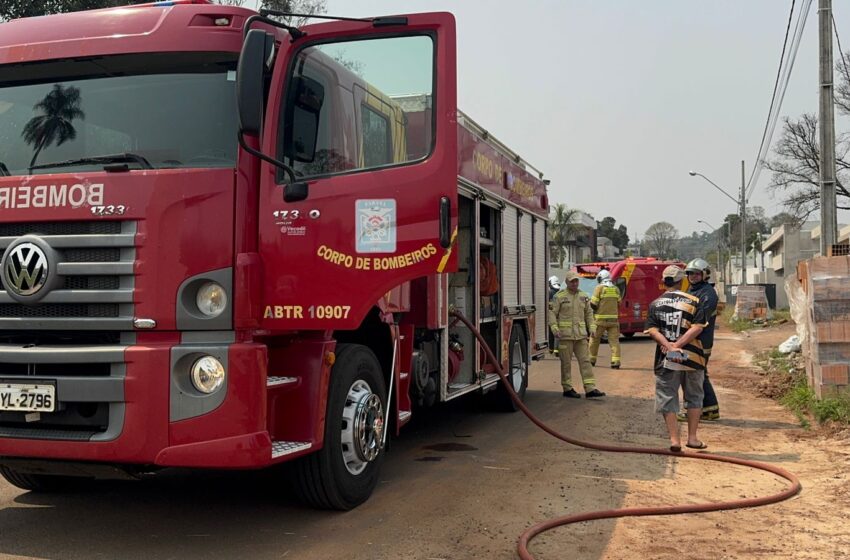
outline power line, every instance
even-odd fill
[[[761,141],[757,154],[761,154],[764,145],[776,98],[777,91],[781,76],[785,58],[786,49],[788,42],[788,37],[793,16],[796,0],[792,0],[787,23],[779,64],[777,70],[774,87]],[[750,179],[752,182],[752,173]]]
[[[789,51],[789,56],[783,69],[778,90],[778,102],[775,106],[773,113],[770,117],[769,124],[765,133],[764,142],[759,151],[751,172],[750,178],[747,184],[746,193],[747,201],[751,197],[758,183],[759,176],[769,150],[779,117],[782,104],[790,79],[796,57],[805,27],[812,0],[804,0],[797,17]]]
[[[834,32],[838,46],[839,50],[839,55],[842,61],[843,66],[845,74],[845,76],[850,83],[850,71],[848,71],[847,61],[843,50],[841,44],[835,20],[834,15],[832,15],[832,21]]]
[[[746,201],[750,198],[756,187],[767,153],[770,148],[772,140],[779,117],[782,104],[790,79],[805,27],[812,0],[804,0],[799,11],[791,41],[788,58],[785,65],[782,69],[779,87],[775,89],[774,98],[772,102],[773,111],[769,114],[759,151],[746,187]],[[792,9],[789,15],[789,22],[793,15],[793,1]]]

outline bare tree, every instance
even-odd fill
[[[763,163],[773,174],[768,188],[775,193],[784,195],[783,205],[798,221],[802,221],[820,208],[820,151],[818,133],[818,117],[807,112],[798,118],[784,118],[783,132],[773,151],[777,158]],[[850,135],[845,133],[836,136],[836,183],[837,205],[838,209],[850,209],[850,140]],[[836,64],[835,73],[838,77],[834,98],[839,113],[850,116],[850,52],[842,54]]]
[[[658,222],[651,225],[646,231],[644,235],[644,241],[647,245],[650,251],[660,258],[665,259],[675,257],[675,248],[679,235],[677,229],[671,224],[667,222]]]
[[[820,199],[820,154],[817,117],[813,114],[807,113],[796,119],[785,118],[783,132],[773,152],[780,158],[765,162],[765,167],[773,172],[769,189],[785,194],[783,204],[789,213],[802,220],[819,209]],[[836,138],[836,183],[837,205],[838,209],[850,209],[850,193],[847,189],[850,167],[848,156],[850,149],[850,142],[846,134]]]
[[[326,10],[326,0],[261,0],[259,3],[259,8],[292,13],[315,14],[324,14]],[[300,17],[298,18],[281,18],[285,23],[299,27],[308,22],[309,18]],[[214,0],[215,4],[231,6],[243,6],[247,0]]]
[[[327,5],[326,0],[263,0],[260,4],[261,8],[284,12],[302,14],[315,14],[317,15],[326,13]],[[306,24],[310,18],[306,17],[291,17],[287,18],[282,18],[286,24],[296,27],[300,27]]]
[[[78,11],[142,3],[145,0],[0,0],[0,22],[19,18],[39,16],[58,13]]]

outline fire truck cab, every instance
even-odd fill
[[[548,201],[542,174],[456,108],[455,22],[450,13],[431,13],[327,22],[295,29],[247,9],[186,0],[148,4],[4,22],[0,42],[0,474],[20,488],[49,491],[77,477],[135,476],[167,467],[257,469],[292,461],[289,481],[305,502],[321,508],[351,509],[366,500],[376,486],[389,432],[396,434],[418,409],[477,391],[491,392],[497,405],[514,408],[471,332],[449,314],[457,309],[478,326],[520,396],[525,393],[530,362],[546,350],[546,228]]]

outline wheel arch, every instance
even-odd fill
[[[531,331],[530,322],[528,317],[518,317],[510,320],[509,328],[504,331],[503,338],[506,344],[510,344],[510,340],[512,331],[514,327],[522,329],[522,336],[525,343],[525,362],[530,365],[531,361],[532,346],[531,345]],[[508,355],[504,355],[503,358],[504,363],[507,363],[508,359]]]
[[[332,333],[333,338],[339,343],[359,344],[367,347],[372,350],[379,362],[386,387],[389,387],[392,371],[393,349],[393,339],[391,326],[383,321],[381,317],[382,313],[378,307],[374,305],[356,330],[339,330]]]

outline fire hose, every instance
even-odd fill
[[[579,440],[559,433],[536,417],[519,398],[507,377],[503,368],[478,330],[469,320],[456,310],[451,310],[452,314],[469,328],[484,349],[487,358],[494,366],[509,395],[518,408],[537,426],[552,436],[567,443],[581,447],[600,451],[671,456],[679,458],[705,460],[733,464],[761,470],[774,474],[790,482],[789,486],[781,492],[762,497],[742,499],[730,501],[669,506],[624,508],[588,512],[554,518],[534,525],[521,534],[517,546],[518,555],[523,560],[534,560],[533,556],[528,549],[528,545],[535,536],[553,528],[585,521],[636,516],[654,516],[719,511],[755,507],[779,502],[790,498],[801,492],[802,486],[797,476],[782,468],[766,463],[706,453],[674,452],[667,449],[609,445]]]

